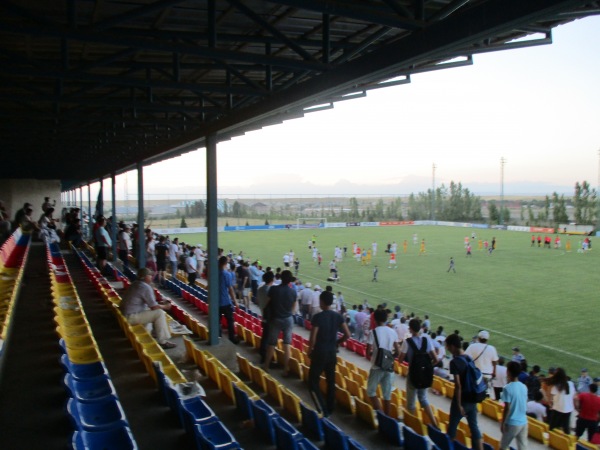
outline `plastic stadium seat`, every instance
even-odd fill
[[[276,417],[273,421],[275,432],[275,442],[277,450],[294,450],[298,449],[298,441],[304,438],[302,434],[284,419],[280,417]]]
[[[242,416],[244,420],[248,420],[253,418],[252,408],[250,399],[248,393],[244,390],[238,385],[232,384],[235,400],[236,405],[236,409]]]
[[[325,443],[325,447],[332,450],[349,450],[348,437],[343,431],[327,418],[323,418],[322,421],[324,431]]]
[[[87,403],[103,400],[108,397],[112,397],[116,398],[117,396],[114,386],[110,379],[105,377],[96,377],[88,379],[83,379],[79,380],[74,378],[70,373],[67,373],[64,378],[64,384],[69,393],[69,396],[75,398],[78,402]]]
[[[399,422],[383,413],[383,412],[377,409],[376,414],[379,426],[378,430],[380,434],[384,436],[392,445],[399,447],[403,445],[401,426]]]
[[[275,431],[273,421],[278,415],[271,407],[262,400],[259,400],[252,403],[252,412],[254,418],[255,428],[260,431],[262,435],[266,437],[271,444],[275,444]]]
[[[404,447],[411,450],[430,450],[431,445],[427,437],[421,435],[412,430],[410,427],[407,426],[403,428],[404,440]]]
[[[373,407],[369,402],[365,402],[358,398],[355,399],[356,407],[356,413],[358,417],[369,425],[373,429],[377,429],[378,425]]]
[[[209,450],[218,449],[218,450],[241,449],[240,445],[236,442],[234,437],[221,421],[214,421],[204,424],[199,424],[194,427],[194,432],[198,449]]]
[[[324,435],[323,426],[319,414],[314,410],[308,407],[302,402],[300,402],[300,406],[302,419],[302,424],[304,428],[308,431],[313,438],[319,441],[324,441]]]
[[[72,441],[72,448],[75,450],[137,450],[138,448],[133,436],[129,427],[120,427],[105,431],[88,432],[84,430],[82,431],[75,431]]]
[[[367,448],[359,443],[355,440],[353,438],[349,438],[348,440],[348,444],[349,450],[367,450]]]
[[[74,424],[74,428],[78,430],[95,431],[105,431],[124,426],[128,426],[123,410],[119,401],[112,397],[100,401],[89,403],[82,403],[73,398],[70,398],[67,405],[67,409]]]
[[[198,396],[194,397],[180,402],[181,411],[183,412],[183,424],[185,428],[189,433],[193,433],[195,425],[203,424],[218,420],[217,416],[209,406]]]
[[[454,450],[454,446],[453,442],[449,437],[449,436],[431,425],[428,425],[427,428],[429,437],[437,447],[440,450]]]
[[[76,364],[71,362],[65,353],[61,358],[61,363],[67,372],[68,372],[72,375],[74,379],[81,380],[89,379],[97,377],[108,377],[108,372],[103,362],[98,362],[86,364]]]

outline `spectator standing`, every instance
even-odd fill
[[[274,281],[274,273],[269,271],[264,273],[262,277],[263,284],[258,288],[257,293],[256,300],[261,312],[262,337],[259,352],[261,358],[260,360],[261,364],[264,364],[268,339],[268,329],[269,319],[268,314],[269,312],[267,306],[269,302],[268,293]]]
[[[381,348],[390,351],[395,350],[396,355],[400,353],[400,347],[398,342],[397,335],[390,327],[386,326],[387,314],[385,310],[379,309],[374,313],[377,326],[370,335],[367,345],[367,354],[371,356],[371,366],[367,382],[367,394],[374,409],[381,410],[388,416],[390,412],[390,403],[394,372],[386,371],[380,367],[376,366],[377,356]],[[377,386],[381,386],[382,393],[384,401],[382,406],[376,394]],[[377,340],[375,343],[375,336]]]
[[[488,331],[482,329],[477,336],[477,341],[469,345],[469,346],[464,353],[473,360],[476,366],[481,372],[489,386],[491,379],[495,377],[496,373],[496,366],[499,358],[495,346],[489,345],[488,341],[490,336]]]
[[[291,351],[290,347],[292,339],[293,318],[297,305],[297,295],[295,289],[289,285],[296,280],[288,269],[281,272],[281,284],[270,288],[268,295],[269,299],[267,308],[269,320],[268,345],[267,344],[264,366],[265,371],[268,371],[270,363],[273,357],[279,334],[281,331],[283,334],[283,349],[284,353],[283,370],[283,377],[289,376],[289,360]]]
[[[96,253],[98,267],[100,271],[104,274],[105,266],[106,268],[108,250],[112,245],[112,241],[105,227],[106,223],[106,219],[103,216],[98,219],[97,224],[98,225],[95,231]]]
[[[473,402],[463,391],[462,387],[466,385],[466,374],[468,365],[468,361],[462,347],[462,341],[459,335],[455,334],[451,334],[446,339],[446,347],[448,352],[452,354],[453,358],[450,362],[450,373],[454,376],[455,388],[450,410],[450,416],[447,433],[450,439],[454,440],[458,424],[464,416],[466,417],[471,433],[472,445],[472,449],[477,450],[483,450],[483,445],[482,436],[478,426],[477,415],[477,403]]]
[[[188,283],[191,286],[195,286],[195,282],[197,275],[197,260],[194,253],[194,247],[189,252],[186,258],[185,263],[186,270]]]
[[[313,296],[313,290],[311,289],[312,285],[309,281],[305,285],[304,289],[300,292],[299,296],[300,302],[300,311],[303,319],[310,319],[311,315],[311,311]]]
[[[527,450],[527,418],[526,414],[527,396],[527,389],[525,385],[517,380],[522,368],[519,363],[511,360],[507,365],[507,372],[508,384],[504,387],[501,395],[501,399],[504,403],[503,416],[501,422],[501,427],[502,435],[500,445],[500,450],[507,450],[513,439],[517,439],[517,450]]]
[[[350,332],[342,316],[338,313],[330,309],[333,302],[333,294],[327,290],[319,295],[321,312],[317,313],[312,319],[312,326],[309,341],[309,347],[308,351],[311,361],[309,372],[309,388],[316,405],[320,408],[325,417],[329,417],[334,410],[335,392],[335,373],[337,361],[337,347],[350,337]],[[320,388],[320,377],[324,371],[327,387],[326,399],[323,398]],[[342,337],[338,339],[338,331],[342,331]]]
[[[581,370],[581,374],[579,377],[577,381],[577,392],[582,393],[590,392],[590,387],[593,382],[592,378],[588,375],[588,371],[586,367]]]
[[[505,361],[504,357],[499,357],[496,367],[495,377],[491,381],[492,387],[494,391],[494,398],[499,401],[501,394],[504,387],[507,383],[507,368],[505,365]]]
[[[512,348],[513,354],[511,360],[516,362],[521,363],[521,361],[526,360],[525,356],[521,353],[519,347],[514,347]]]
[[[176,277],[178,269],[178,258],[180,253],[179,244],[178,238],[175,238],[169,245],[169,252],[168,256],[171,267],[171,276]]]
[[[225,317],[228,325],[228,334],[230,341],[235,344],[239,343],[239,339],[235,334],[235,326],[233,316],[233,307],[237,305],[233,288],[233,281],[232,274],[227,270],[228,262],[227,256],[221,256],[219,259],[219,315]],[[219,337],[221,337],[221,328],[219,325]]]
[[[129,267],[129,255],[131,251],[132,247],[132,242],[130,232],[132,228],[128,225],[124,225],[121,229],[117,237],[118,239],[118,245],[117,245],[119,260],[120,258],[122,262],[124,267]]]
[[[409,367],[416,360],[417,354],[426,353],[431,360],[431,375],[433,375],[433,367],[437,364],[438,360],[433,343],[428,335],[420,335],[421,325],[421,321],[415,318],[410,320],[409,325],[409,329],[411,333],[411,337],[405,339],[402,345],[398,359],[400,364],[405,360],[409,363]],[[421,408],[423,408],[434,426],[438,427],[437,420],[429,404],[427,396],[427,391],[430,386],[421,388],[415,386],[409,371],[409,375],[406,379],[406,388],[407,408],[412,414],[416,414],[416,399],[418,398]]]
[[[592,441],[592,436],[598,431],[598,427],[600,415],[600,398],[597,394],[598,386],[592,383],[589,387],[589,391],[578,394],[575,398],[575,407],[579,414],[576,423],[576,435],[578,439],[583,435],[584,431],[587,431],[588,441]]]
[[[537,391],[534,395],[533,400],[528,401],[526,407],[526,414],[542,422],[546,422],[547,415],[547,411],[546,406],[541,403],[544,397],[542,391]]]
[[[551,395],[551,400],[550,404],[552,413],[551,413],[549,426],[550,430],[556,428],[560,428],[567,434],[571,433],[570,424],[571,414],[575,408],[574,404],[575,388],[574,384],[568,378],[564,369],[559,366],[553,376],[546,381],[551,387],[550,393]]]

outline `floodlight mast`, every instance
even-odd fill
[[[500,160],[501,164],[501,194],[500,192],[501,200],[500,216],[500,220],[499,224],[503,226],[504,220],[504,167],[506,163],[506,159],[502,156]]]
[[[432,165],[432,195],[431,208],[431,212],[430,217],[431,215],[431,220],[435,220],[435,175],[436,167],[437,167],[434,162]]]

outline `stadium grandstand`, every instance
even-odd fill
[[[0,2],[0,41],[3,83],[0,87],[0,197],[11,218],[22,209],[22,215],[1,246],[0,258],[0,449],[13,449],[332,448],[441,448],[444,436],[428,427],[425,415],[405,412],[404,381],[407,366],[396,364],[397,383],[390,418],[373,411],[364,391],[368,363],[363,344],[352,341],[339,351],[336,387],[337,411],[329,418],[320,417],[305,385],[309,360],[306,350],[309,325],[298,319],[293,331],[291,376],[262,370],[256,361],[261,338],[258,308],[235,309],[237,345],[220,337],[218,259],[208,258],[208,279],[188,287],[184,272],[169,274],[154,294],[171,305],[167,319],[176,347],[161,346],[145,326],[130,324],[118,307],[140,268],[146,267],[145,233],[139,233],[129,269],[117,261],[117,227],[112,226],[106,266],[99,269],[93,259],[103,260],[97,249],[83,241],[77,248],[64,239],[58,244],[29,218],[47,213],[47,226],[55,223],[51,213],[73,208],[71,219],[94,229],[89,184],[107,182],[115,212],[115,176],[137,169],[138,223],[144,229],[144,167],[203,147],[207,156],[207,252],[218,255],[217,144],[245,133],[334,106],[337,102],[365,96],[372,90],[408,83],[417,74],[473,64],[473,54],[551,44],[553,27],[599,13],[599,2],[555,0],[374,0],[369,2],[292,0],[157,0],[66,2],[12,0]],[[530,448],[574,449],[576,445],[594,447],[548,429],[545,423],[530,422]],[[489,400],[480,405],[485,444],[498,449],[500,403]],[[433,402],[439,422],[444,424],[453,386],[437,379]],[[469,449],[471,441],[467,429],[460,429],[457,440]],[[87,211],[83,206],[83,190],[88,188]]]

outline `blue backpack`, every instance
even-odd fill
[[[465,361],[466,367],[464,381],[464,385],[461,386],[462,390],[462,401],[473,403],[480,403],[488,397],[487,391],[488,387],[486,381],[485,381],[481,372],[475,365],[474,361],[468,355],[460,355],[459,357]]]

